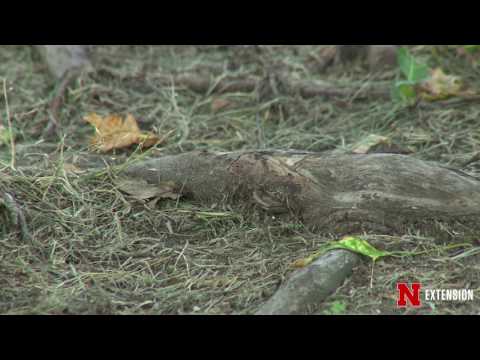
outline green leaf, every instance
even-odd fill
[[[0,146],[10,144],[12,136],[11,132],[6,128],[4,128],[0,123]]]
[[[410,101],[415,100],[417,95],[415,87],[415,83],[411,81],[397,81],[393,89],[392,97],[397,101]]]
[[[346,237],[338,242],[336,245],[332,246],[332,248],[340,248],[348,250],[370,257],[374,261],[378,260],[379,258],[384,257],[390,255],[390,253],[378,250],[372,246],[366,241],[362,239],[355,237]]]
[[[337,315],[344,314],[346,310],[346,305],[344,302],[340,301],[334,301],[330,306],[328,310],[324,311],[324,314],[329,315]]]
[[[302,259],[297,260],[292,263],[292,267],[297,268],[302,268],[308,266],[321,256],[327,252],[331,250],[338,249],[344,249],[348,250],[367,256],[371,258],[375,261],[380,258],[386,256],[392,255],[392,253],[384,252],[376,249],[372,246],[366,241],[359,238],[353,237],[346,237],[341,240],[327,243],[322,246],[318,251],[307,257]]]
[[[425,64],[418,63],[412,55],[408,51],[406,48],[400,48],[398,52],[398,61],[401,71],[407,79],[408,81],[416,83],[420,82],[426,79],[429,75],[429,67]]]

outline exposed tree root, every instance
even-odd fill
[[[369,86],[362,88],[342,88],[328,84],[324,84],[312,81],[295,81],[284,78],[280,76],[275,76],[274,80],[251,77],[239,77],[227,76],[217,80],[212,76],[193,74],[183,74],[161,77],[160,82],[166,86],[174,85],[178,87],[185,87],[197,93],[224,93],[241,92],[248,93],[256,91],[257,89],[264,88],[263,92],[278,93],[275,95],[298,95],[306,99],[316,97],[325,97],[330,98],[334,97],[347,98],[355,96],[355,100],[364,100],[371,97],[389,99],[391,90],[387,87]],[[273,88],[281,90],[276,92]]]
[[[346,278],[351,275],[353,268],[360,262],[360,256],[351,252],[344,250],[333,250],[322,256],[312,264],[306,268],[296,271],[286,282],[254,315],[293,315],[308,314],[313,310],[339,287],[343,284]]]
[[[303,220],[305,224],[321,231],[345,234],[354,232],[377,231],[392,233],[403,233],[411,225],[435,235],[450,225],[463,234],[479,227],[477,221],[480,217],[480,180],[457,170],[429,163],[407,156],[395,154],[372,154],[368,155],[330,154],[287,151],[253,151],[224,153],[195,152],[159,158],[128,167],[125,172],[127,176],[142,179],[157,185],[166,182],[174,182],[183,196],[190,196],[198,200],[207,202],[230,201],[251,204],[273,213],[287,213]]]

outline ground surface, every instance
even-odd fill
[[[358,100],[363,84],[392,84],[398,71],[371,73],[363,67],[333,68],[322,73],[316,65],[319,46],[265,46],[258,52],[250,48],[228,48],[212,46],[101,46],[94,51],[93,60],[98,70],[96,74],[82,76],[71,85],[60,113],[60,136],[44,139],[43,132],[49,121],[48,108],[56,86],[34,51],[26,46],[1,46],[0,51],[0,73],[6,80],[9,108],[15,134],[17,171],[10,169],[11,153],[8,141],[0,141],[1,166],[0,191],[12,194],[23,210],[32,240],[21,239],[18,232],[0,227],[0,314],[253,314],[292,272],[291,263],[316,251],[321,244],[336,237],[324,238],[303,228],[301,224],[283,223],[259,213],[247,213],[223,206],[211,208],[187,201],[167,201],[151,206],[137,202],[116,189],[110,171],[81,173],[73,165],[96,156],[87,149],[93,129],[81,119],[87,114],[131,113],[139,120],[141,128],[162,134],[174,131],[165,144],[144,154],[131,150],[112,155],[117,162],[132,161],[141,156],[155,156],[201,149],[226,151],[264,148],[350,151],[354,145],[371,134],[386,136],[417,158],[458,166],[480,151],[479,103],[408,107],[380,98]],[[371,234],[366,239],[381,249],[396,248],[420,255],[381,259],[374,265],[366,259],[340,289],[314,312],[320,314],[480,314],[480,255],[477,247],[451,248],[413,230],[400,238]],[[225,73],[260,76],[280,68],[294,79],[318,79],[342,87],[358,87],[359,92],[347,98],[328,99],[321,96],[306,100],[298,96],[272,96],[262,99],[254,93],[198,94],[174,84],[166,87],[159,79],[174,73],[215,73],[219,81]],[[470,288],[475,290],[476,301],[465,303],[426,303],[419,309],[395,309],[397,281],[417,281],[430,288]],[[433,66],[437,65],[460,76],[475,89],[480,89],[479,70],[450,50],[436,57],[429,47],[412,47],[413,52]],[[4,91],[0,99],[2,126],[7,127]],[[220,99],[228,101],[229,106],[213,110]]]

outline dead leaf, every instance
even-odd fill
[[[355,145],[352,151],[355,154],[367,154],[374,148],[381,145],[388,145],[390,142],[389,138],[386,137],[373,134],[371,134],[359,142]]]
[[[160,139],[154,134],[150,132],[142,132],[139,128],[136,119],[130,114],[123,120],[122,118],[116,115],[110,115],[102,117],[94,113],[91,113],[83,119],[95,127],[96,133],[94,137],[91,141],[92,145],[101,152],[107,152],[116,149],[126,148],[134,144],[138,144],[142,146],[142,148],[147,148],[159,143]]]
[[[352,152],[356,154],[364,154],[381,153],[404,154],[410,154],[414,152],[411,149],[400,146],[394,143],[387,137],[371,134],[364,139],[357,143],[353,148]]]
[[[308,266],[308,265],[312,262],[307,259],[299,259],[295,261],[290,265],[290,266],[294,268],[304,268]]]
[[[180,192],[176,190],[178,188],[175,183],[170,181],[152,185],[143,180],[121,179],[115,182],[118,189],[136,199],[141,201],[150,200],[149,203],[154,206],[156,203],[155,199],[169,199],[176,200],[180,198],[181,196]]]
[[[213,100],[211,104],[211,111],[215,113],[219,111],[227,108],[232,105],[232,101],[231,103],[229,100],[218,98],[217,98]]]
[[[446,75],[441,68],[437,68],[432,71],[430,78],[423,82],[420,86],[420,96],[424,99],[429,101],[442,100],[450,97],[455,96],[461,95],[462,86],[463,86],[461,79],[459,77],[450,75]]]
[[[63,166],[64,171],[67,173],[79,175],[80,174],[88,172],[86,171],[88,170],[83,170],[79,168],[75,165],[71,163],[64,163]]]

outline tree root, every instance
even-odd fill
[[[355,100],[364,100],[372,97],[386,99],[390,99],[390,91],[389,87],[381,86],[370,86],[362,88],[343,88],[328,84],[323,84],[311,81],[295,81],[287,79],[281,76],[274,76],[275,86],[272,86],[270,79],[253,77],[242,77],[226,76],[215,82],[213,76],[193,74],[177,74],[179,75],[163,76],[159,79],[162,84],[166,86],[174,85],[178,87],[184,87],[194,92],[203,94],[210,93],[216,93],[220,94],[237,92],[248,93],[253,92],[263,87],[270,88],[266,92],[278,95],[298,95],[306,99],[317,97],[336,98],[350,98],[355,97]],[[274,91],[273,87],[282,91]]]
[[[131,178],[139,178],[155,186],[168,182],[176,183],[180,194],[208,203],[227,201],[253,205],[273,213],[287,213],[319,232],[341,234],[372,232],[404,233],[410,225],[437,236],[445,226],[451,227],[461,234],[479,231],[480,207],[480,180],[461,171],[396,154],[330,154],[265,150],[261,151],[222,153],[196,152],[158,158],[128,167],[124,174]]]
[[[322,302],[330,295],[337,290],[351,274],[353,269],[360,261],[360,256],[349,251],[345,250],[332,250],[318,259],[311,265],[303,269],[296,271],[286,282],[254,315],[298,315],[311,313]]]

